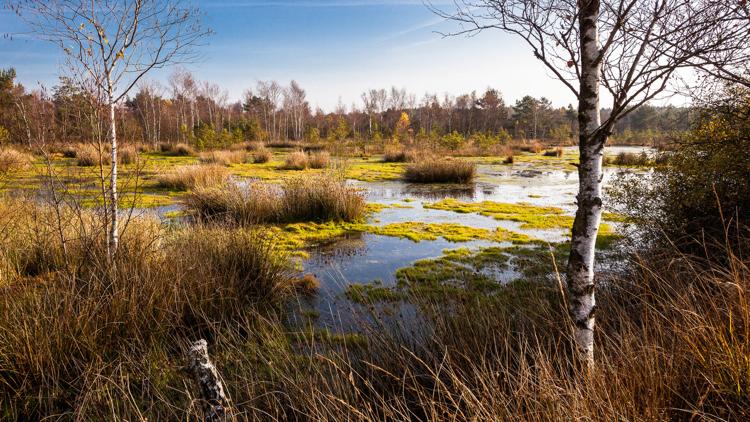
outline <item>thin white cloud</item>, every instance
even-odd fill
[[[436,17],[429,20],[409,28],[404,29],[382,37],[379,41],[383,42],[392,40],[435,26],[445,22],[446,18]]]

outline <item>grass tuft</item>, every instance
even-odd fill
[[[302,151],[295,151],[286,156],[284,168],[288,170],[302,170],[306,169],[309,165],[308,158],[307,154]]]
[[[330,154],[326,151],[318,151],[312,153],[308,155],[308,164],[310,168],[315,169],[323,169],[328,167],[330,163]]]
[[[227,151],[225,150],[221,150],[217,151],[213,151],[202,153],[200,154],[199,161],[204,164],[215,164],[227,166],[233,164],[241,164],[246,162],[247,158],[247,153],[242,150]]]
[[[384,154],[383,161],[387,163],[394,162],[398,163],[403,162],[413,162],[417,161],[417,155],[415,151],[408,150],[404,149],[388,148],[386,149]]]
[[[201,220],[224,222],[243,225],[263,223],[279,223],[340,221],[351,222],[361,220],[366,212],[366,205],[362,193],[356,189],[346,186],[345,182],[329,175],[319,175],[312,177],[303,177],[288,179],[280,187],[259,182],[243,186],[232,184],[221,187],[197,189],[185,196],[183,203],[186,209]]]
[[[229,178],[229,172],[224,166],[218,165],[190,165],[177,168],[170,173],[163,174],[157,177],[157,186],[166,189],[184,191],[199,188],[204,188],[221,185],[225,184]]]
[[[452,159],[443,159],[431,158],[408,165],[404,177],[407,182],[418,183],[469,183],[474,179],[476,172],[476,165],[472,162],[466,160]]]
[[[9,174],[14,172],[23,170],[30,166],[34,159],[30,154],[13,149],[0,149],[0,175],[5,174]]]

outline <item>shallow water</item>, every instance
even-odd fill
[[[512,165],[488,164],[478,166],[478,181],[470,185],[420,185],[394,181],[373,182],[349,181],[351,185],[363,189],[368,202],[399,206],[384,209],[371,217],[370,224],[381,225],[403,222],[454,223],[485,229],[504,228],[551,242],[560,242],[569,238],[569,230],[536,230],[520,229],[521,222],[501,221],[475,213],[465,214],[424,208],[425,204],[448,198],[454,198],[467,202],[489,201],[511,203],[526,203],[539,206],[553,206],[563,209],[566,214],[573,215],[575,211],[575,198],[578,188],[578,179],[575,167],[564,164],[517,163]],[[466,247],[470,249],[491,246],[509,246],[487,241],[454,243],[443,240],[415,242],[405,239],[361,233],[352,235],[328,245],[311,250],[310,258],[303,263],[305,271],[316,275],[321,282],[321,292],[307,304],[320,313],[318,324],[331,328],[350,328],[356,325],[350,312],[343,310],[353,306],[343,295],[350,283],[367,283],[378,279],[385,286],[394,285],[396,269],[408,266],[419,260],[443,256],[443,250]],[[503,283],[511,281],[521,275],[514,269],[511,261],[511,267],[493,272],[493,278]],[[604,185],[608,185],[619,172],[626,171],[613,167],[605,167]],[[650,151],[640,147],[614,147],[609,149],[609,153]],[[395,305],[398,314],[414,312],[410,306]]]

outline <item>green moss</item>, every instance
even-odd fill
[[[341,345],[363,347],[367,345],[367,339],[362,335],[355,333],[332,333],[328,328],[319,329],[309,326],[306,330],[290,333],[291,340],[310,342],[318,342],[327,345]]]
[[[500,220],[522,222],[521,229],[549,229],[568,228],[572,226],[573,217],[565,214],[561,208],[536,206],[525,203],[502,203],[489,201],[477,202],[463,202],[452,198],[448,198],[431,204],[425,204],[424,208],[450,211],[461,213],[477,213]]]
[[[399,288],[409,291],[411,296],[438,298],[446,295],[453,296],[461,296],[493,293],[503,286],[492,276],[492,272],[487,270],[502,270],[507,268],[509,257],[502,248],[486,248],[473,253],[466,249],[461,249],[446,251],[444,256],[436,259],[422,260],[415,262],[412,266],[400,269],[395,273]]]
[[[500,242],[504,242],[525,243],[534,240],[526,235],[501,228],[493,230],[472,227],[459,224],[446,223],[404,222],[402,223],[394,223],[383,226],[368,226],[364,229],[370,233],[381,235],[404,238],[417,242],[426,240],[431,241],[442,237],[446,240],[453,242],[465,242],[473,240],[486,240]]]
[[[388,180],[398,180],[402,178],[405,167],[404,163],[384,163],[374,159],[369,160],[361,160],[348,163],[346,171],[346,177],[352,179],[369,182]]]
[[[425,208],[449,211],[460,213],[478,213],[499,220],[513,221],[522,223],[520,227],[524,229],[568,229],[572,227],[574,216],[566,215],[561,208],[537,206],[526,203],[502,203],[489,201],[479,202],[463,202],[452,198],[448,198],[434,203],[424,205]],[[609,221],[624,221],[624,217],[611,213],[605,213],[603,218]],[[604,230],[611,231],[608,225],[602,224]]]
[[[345,294],[347,298],[353,302],[361,304],[369,304],[377,302],[397,302],[405,299],[404,293],[391,287],[384,287],[381,281],[376,281],[366,284],[351,284],[348,286]]]

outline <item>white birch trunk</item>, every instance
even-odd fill
[[[117,161],[118,155],[118,147],[116,125],[116,118],[115,105],[112,90],[112,84],[108,77],[108,93],[110,133],[109,133],[111,152],[110,198],[110,214],[111,220],[109,238],[109,248],[110,258],[114,257],[119,243],[118,210],[118,190],[117,186],[118,170],[118,165]]]
[[[601,60],[598,39],[597,21],[600,7],[599,0],[579,0],[580,15],[579,20],[581,39],[581,73],[579,107],[580,153],[578,206],[572,231],[571,250],[567,269],[568,285],[571,300],[570,309],[574,324],[575,341],[582,361],[590,367],[594,364],[594,335],[596,302],[594,278],[595,246],[602,213],[602,165],[603,149],[608,135],[600,130],[601,121],[599,99],[599,91],[601,72]]]

